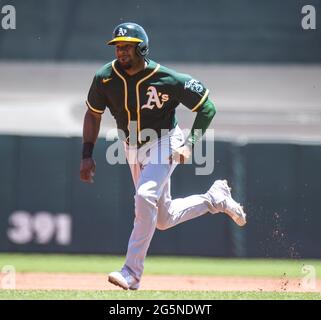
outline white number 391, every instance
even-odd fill
[[[72,223],[70,215],[62,213],[55,215],[45,211],[38,212],[33,215],[26,211],[16,211],[11,214],[9,218],[9,223],[10,227],[8,228],[7,235],[10,241],[17,244],[26,244],[33,241],[37,244],[46,244],[53,240],[60,245],[68,245],[71,241],[71,227]]]

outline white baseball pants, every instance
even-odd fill
[[[180,128],[177,126],[167,135],[163,136],[156,141],[145,145],[138,149],[125,144],[125,149],[127,160],[129,164],[136,190],[135,199],[135,215],[134,226],[129,240],[127,253],[124,267],[139,281],[141,278],[144,268],[144,261],[152,238],[156,228],[163,230],[167,229],[185,221],[198,217],[208,212],[210,208],[214,211],[212,203],[206,194],[192,195],[185,198],[181,198],[172,200],[170,189],[170,177],[175,168],[177,163],[170,164],[168,159],[173,150],[183,145],[184,141],[184,136]]]

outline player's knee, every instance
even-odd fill
[[[169,229],[171,226],[171,221],[168,214],[164,214],[163,212],[159,210],[158,213],[157,217],[157,221],[156,228],[161,231]]]
[[[159,230],[163,231],[168,229],[169,227],[170,229],[170,225],[165,221],[157,221],[156,229],[157,228]]]

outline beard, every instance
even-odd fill
[[[132,61],[129,59],[128,61],[126,58],[125,62],[121,57],[119,60],[118,58],[118,61],[121,67],[126,70],[129,69],[131,69],[133,65]]]
[[[120,61],[120,65],[123,69],[128,70],[126,69],[131,69],[132,68],[132,64],[130,63],[126,63],[122,64]]]

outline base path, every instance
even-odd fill
[[[281,278],[275,278],[233,277],[220,277],[198,276],[176,276],[154,275],[145,275],[142,280],[141,286],[140,290],[172,290],[176,291],[180,290],[207,291],[267,291],[290,292],[321,292],[321,281],[317,280],[314,287],[311,283],[303,283],[300,279],[283,277]],[[96,273],[97,274],[50,273],[16,273],[16,289],[21,290],[29,290],[33,289],[46,290],[123,290],[111,284],[107,280],[107,275]]]

